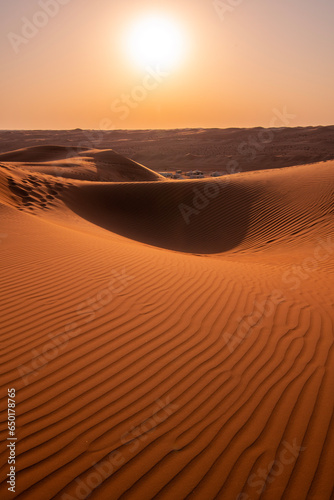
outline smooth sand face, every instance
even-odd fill
[[[333,492],[334,437],[333,432],[334,372],[333,329],[334,312],[333,261],[334,162],[242,173],[216,179],[166,181],[153,171],[111,152],[85,149],[73,157],[66,148],[41,147],[0,156],[1,364],[1,393],[4,406],[8,386],[17,388],[17,498],[28,499],[169,499],[312,499],[331,500]],[[1,447],[1,498],[14,498],[7,490],[7,451]],[[6,440],[7,431],[3,412],[1,437]]]

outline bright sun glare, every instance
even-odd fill
[[[181,61],[185,48],[185,40],[182,31],[178,25],[170,19],[160,16],[148,16],[138,21],[133,27],[130,33],[128,41],[128,46],[131,55],[135,63],[145,67],[155,65],[159,65],[164,69],[171,69]]]

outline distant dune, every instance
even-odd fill
[[[22,148],[20,149],[3,153],[0,154],[0,162],[18,162],[22,163],[33,162],[46,162],[68,158],[74,156],[74,150],[68,147],[57,146],[51,145],[47,145],[43,146],[39,146]],[[82,151],[82,148],[79,149]]]
[[[4,409],[8,386],[17,388],[17,491],[14,497],[7,491],[7,449],[1,448],[0,498],[45,499],[147,500],[157,499],[288,500],[333,498],[334,320],[334,160],[296,166],[237,173],[213,179],[171,181],[110,149],[112,143],[105,149],[24,144],[24,148],[0,155],[0,226],[1,394]],[[1,411],[1,439],[7,439],[7,413]],[[189,132],[179,130],[180,138]]]
[[[208,173],[218,170],[228,173],[277,168],[334,160],[334,126],[317,127],[281,127],[266,129],[261,127],[246,129],[234,128],[224,129],[138,130],[84,130],[54,131],[0,131],[0,153],[33,146],[44,146],[50,144],[65,146],[71,151],[79,149],[114,149],[120,154],[139,162],[156,172],[197,169]]]
[[[34,146],[0,154],[0,162],[9,163],[14,166],[23,168],[27,172],[38,172],[54,176],[84,180],[96,180],[114,182],[135,182],[144,181],[165,180],[162,176],[152,171],[144,166],[133,161],[118,154],[112,150],[90,150],[81,148],[77,149],[67,147],[55,146]]]

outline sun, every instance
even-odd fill
[[[138,20],[131,28],[128,38],[128,50],[135,64],[145,67],[158,65],[164,69],[170,70],[180,63],[185,51],[185,38],[181,28],[174,20],[160,15],[150,15]]]

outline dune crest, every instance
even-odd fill
[[[100,150],[84,148],[75,148],[56,146],[35,146],[0,154],[0,163],[9,164],[33,173],[33,172],[72,179],[115,182],[134,182],[164,180],[162,176],[142,165],[119,154],[112,150]]]

